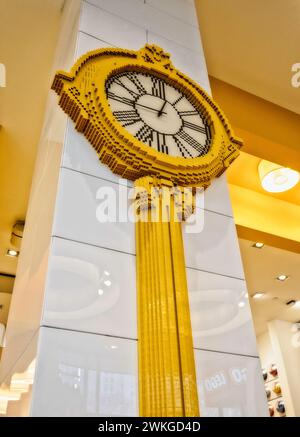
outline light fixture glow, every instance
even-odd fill
[[[263,160],[259,162],[258,170],[260,179],[262,186],[266,191],[276,193],[283,192],[288,190],[294,187],[299,181],[300,176],[298,172],[289,168],[283,167],[277,164],[267,161]]]
[[[245,302],[241,301],[238,303],[238,305],[241,309],[242,308],[245,306]]]
[[[275,278],[279,281],[283,282],[289,278],[290,277],[284,274],[281,274],[279,275]]]
[[[299,309],[300,307],[300,301],[298,300],[297,300],[294,305],[293,307]]]
[[[264,293],[260,292],[256,292],[252,297],[252,298],[257,299],[262,298],[264,295]]]
[[[13,249],[8,249],[6,255],[12,257],[17,257],[19,253],[19,252]]]
[[[109,276],[110,276],[110,274],[106,269],[104,272],[104,275]]]
[[[103,295],[104,291],[103,289],[98,289],[98,295],[101,296]]]
[[[104,284],[109,287],[111,285],[111,281],[110,280],[106,280],[105,282],[104,280]]]
[[[260,242],[255,242],[252,246],[252,247],[260,249],[264,247],[264,243]]]

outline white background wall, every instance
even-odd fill
[[[72,122],[68,120],[60,168],[46,286],[40,288],[45,301],[40,322],[37,367],[31,412],[33,416],[45,415],[78,416],[137,415],[137,340],[134,223],[99,223],[96,218],[96,210],[99,203],[95,195],[100,186],[111,186],[118,192],[118,178],[99,162],[95,153],[83,136],[75,132]],[[198,234],[185,234],[184,238],[197,374],[202,416],[254,416],[267,415],[266,403],[243,271],[226,182],[224,175],[206,191],[204,208],[198,208],[197,213],[204,216],[204,231]],[[111,45],[139,50],[146,42],[158,44],[171,53],[173,63],[210,92],[209,84],[193,0],[91,0],[82,2],[78,29],[74,28],[77,38],[75,58],[90,50]]]

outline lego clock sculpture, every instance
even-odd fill
[[[220,175],[238,155],[242,142],[235,137],[224,115],[217,105],[200,86],[173,66],[169,55],[156,45],[148,45],[137,51],[109,48],[91,51],[78,60],[69,72],[57,71],[52,87],[59,96],[59,104],[75,123],[76,129],[84,134],[96,151],[101,162],[105,164],[115,173],[134,182],[136,193],[136,254],[138,317],[139,396],[140,416],[199,416],[198,400],[184,255],[181,222],[193,212],[195,187],[208,187],[213,178]]]

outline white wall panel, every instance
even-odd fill
[[[204,221],[203,231],[192,233],[183,232],[184,240],[186,266],[197,269],[229,276],[237,278],[244,279],[244,275],[235,226],[233,219],[224,215],[198,209],[196,213],[201,214]],[[184,224],[183,229],[187,227]]]
[[[194,347],[200,349],[205,349],[230,353],[250,355],[257,356],[256,339],[252,324],[252,320],[245,281],[192,269],[187,269],[187,275]]]
[[[263,381],[261,374],[260,363],[259,358],[248,357],[237,355],[195,350],[195,356],[199,398],[201,415],[205,417],[209,416],[214,417],[269,417]]]
[[[138,49],[146,43],[146,31],[141,27],[137,26],[130,22],[126,21],[119,17],[87,3],[83,3],[81,19],[80,20],[80,30],[113,45],[125,47],[131,49]]]
[[[37,360],[36,375],[33,390],[32,416],[42,416],[83,417],[92,416],[96,417],[115,416],[137,416],[137,360],[136,341],[66,330],[42,327],[39,336],[39,352]]]
[[[198,26],[198,22],[196,13],[195,9],[194,0],[145,0],[146,4],[150,6],[154,7],[164,12],[169,15],[176,17],[176,18],[196,27]]]
[[[93,246],[74,242],[58,238],[53,238],[48,270],[48,278],[45,291],[45,297],[42,324],[49,326],[88,332],[137,339],[135,265],[135,256]]]
[[[126,187],[78,172],[65,169],[61,169],[58,193],[53,230],[53,236],[57,236],[106,248],[117,250],[128,253],[135,253],[135,231],[134,224],[126,220],[128,208],[127,204],[119,206],[119,192],[124,190],[126,199]],[[112,215],[112,221],[101,223],[97,214],[97,208],[105,203],[107,198],[112,199],[111,205],[112,207],[111,211],[116,211],[115,219]],[[119,214],[124,214],[124,222],[121,222]],[[100,193],[103,193],[103,199],[98,198]],[[115,196],[116,203],[113,197],[109,196]],[[105,208],[104,215],[106,215],[106,210]]]

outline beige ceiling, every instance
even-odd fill
[[[239,240],[244,267],[250,302],[256,334],[259,335],[267,330],[267,322],[276,319],[294,322],[300,321],[300,307],[287,307],[286,302],[290,300],[300,300],[300,254],[279,249],[274,247],[266,246],[262,249],[257,249],[252,247],[253,242],[241,239]],[[265,296],[260,299],[254,299],[250,297],[257,291],[265,292]],[[275,279],[280,274],[285,274],[291,277],[283,283]]]
[[[269,101],[295,112],[300,113],[300,88],[291,87],[292,65],[300,62],[299,42],[300,38],[300,0],[195,0],[200,24],[201,33],[209,74],[215,77]]]
[[[10,236],[12,227],[16,220],[25,219],[36,152],[44,114],[44,109],[51,78],[49,77],[60,21],[63,0],[0,0],[0,62],[6,65],[6,88],[0,88],[0,232],[0,272],[15,274],[17,259],[5,256],[6,250],[10,245]],[[1,289],[0,281],[0,292],[5,291]]]

